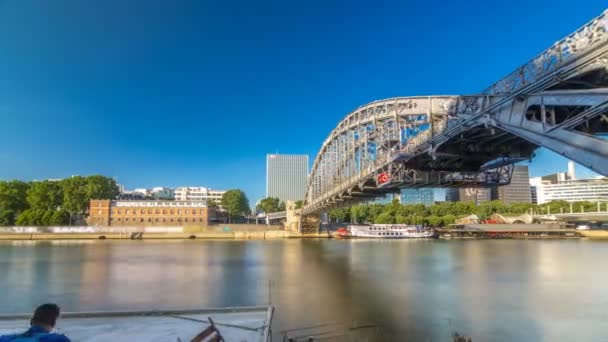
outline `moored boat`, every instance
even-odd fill
[[[374,224],[370,225],[350,225],[344,228],[341,228],[336,231],[336,235],[341,238],[371,238],[394,239],[423,238],[433,238],[437,237],[436,232],[432,229],[420,226],[400,224]]]

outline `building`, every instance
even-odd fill
[[[476,187],[474,188],[462,188],[458,189],[458,200],[464,202],[472,202],[476,204],[487,202],[497,199],[497,191],[496,187]]]
[[[608,178],[570,180],[554,183],[544,180],[540,177],[531,180],[531,184],[537,187],[537,191],[538,205],[555,200],[562,200],[570,202],[582,201],[599,202],[608,202]]]
[[[307,184],[308,172],[308,155],[303,155],[267,154],[266,191],[266,196],[279,198],[283,202],[290,200],[295,201],[304,199]]]
[[[111,200],[90,200],[88,224],[92,226],[161,226],[206,225],[212,221],[217,221],[218,218],[214,209],[207,208],[206,203],[201,201],[133,201]]]
[[[459,189],[457,188],[449,188],[445,189],[445,201],[450,202],[455,202],[459,201]]]
[[[206,201],[212,200],[219,204],[221,202],[223,194],[227,191],[219,190],[213,190],[209,188],[201,187],[179,187],[175,189],[175,194],[174,199],[177,201]]]
[[[149,191],[150,196],[155,199],[158,200],[174,200],[175,194],[175,190],[171,188],[161,187],[155,187],[150,190]]]
[[[538,204],[537,187],[535,186],[530,186],[531,198],[531,203],[534,204]]]
[[[531,203],[530,179],[527,165],[515,165],[513,169],[511,180],[510,184],[501,186],[498,187],[498,200],[501,200],[504,204],[519,203]]]
[[[427,206],[430,206],[434,204],[434,190],[431,188],[423,188],[419,189],[402,189],[400,196],[400,202],[405,205],[410,204],[423,204]]]

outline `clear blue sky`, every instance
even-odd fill
[[[189,185],[245,189],[252,202],[265,194],[265,153],[306,153],[313,159],[322,141],[344,115],[356,107],[370,101],[394,96],[477,93],[604,10],[600,0],[506,1],[368,1],[250,1],[0,0],[0,179],[44,179],[97,173],[114,176],[128,188]],[[533,176],[567,167],[565,161],[543,150],[532,164]]]

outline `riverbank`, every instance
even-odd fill
[[[207,240],[211,239],[234,240],[265,240],[295,238],[328,238],[329,236],[326,232],[313,234],[304,234],[282,230],[269,230],[265,231],[243,231],[221,232],[200,232],[178,233],[154,233],[150,232],[140,233],[107,233],[103,232],[91,233],[4,233],[0,234],[0,240],[10,241],[29,240],[132,240],[187,239],[200,239]]]

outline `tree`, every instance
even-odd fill
[[[220,206],[219,205],[216,200],[210,199],[212,200],[208,200],[207,205],[208,208],[212,209],[216,209]]]
[[[18,180],[14,180],[12,181],[0,181],[0,210],[8,210],[18,215],[21,212],[25,210],[29,207],[28,203],[26,199],[27,195],[27,191],[29,188],[29,184]]]
[[[80,176],[75,176],[64,180],[63,181],[64,193],[63,208],[71,214],[81,214],[86,212],[89,204],[90,199],[87,194],[87,178]]]
[[[281,203],[279,198],[273,197],[266,197],[268,198],[263,198],[257,206],[257,209],[267,214],[281,211],[285,211],[283,203],[283,210],[281,210]]]
[[[11,210],[4,209],[0,209],[0,226],[14,225],[15,221],[16,217],[15,218],[15,213]]]
[[[250,211],[249,206],[249,202],[244,192],[239,189],[233,189],[225,192],[222,197],[222,206],[229,214],[229,220],[231,216],[242,216],[247,215]]]
[[[100,175],[94,175],[86,177],[86,195],[88,199],[115,199],[119,194],[119,190],[115,180],[111,178]]]
[[[295,209],[301,209],[303,206],[303,200],[299,200],[295,202]]]
[[[35,209],[56,210],[62,205],[63,199],[63,192],[62,183],[55,181],[43,181],[41,182],[33,182],[27,192],[27,201],[29,204],[30,208]]]
[[[391,224],[395,223],[395,221],[394,217],[389,214],[391,213],[385,212],[380,214],[375,218],[374,223],[381,224]]]

